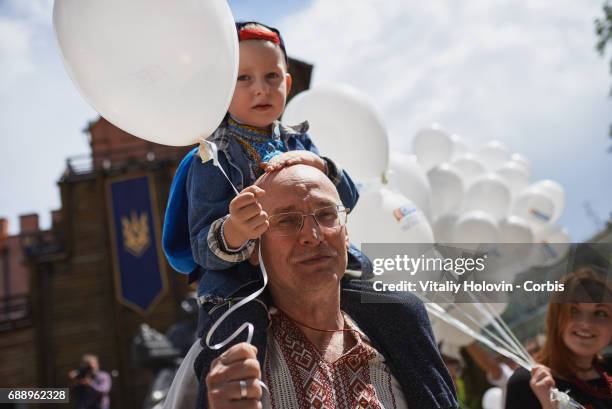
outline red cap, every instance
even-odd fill
[[[275,44],[280,45],[280,39],[277,33],[260,30],[260,29],[253,28],[251,29],[241,29],[239,32],[239,41],[252,40],[266,40],[274,43]]]

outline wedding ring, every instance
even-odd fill
[[[247,397],[247,384],[246,380],[241,380],[239,381],[240,389],[240,399],[246,399]]]

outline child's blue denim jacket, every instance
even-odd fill
[[[198,295],[201,301],[207,301],[201,298],[227,298],[243,287],[261,279],[261,273],[258,267],[250,265],[248,261],[254,247],[254,242],[250,242],[239,252],[226,251],[221,238],[221,224],[229,212],[229,203],[235,196],[234,191],[219,169],[210,161],[202,163],[196,147],[186,155],[179,165],[171,187],[165,216],[162,242],[164,251],[172,267],[178,271],[189,275],[192,280],[200,276]],[[219,162],[238,191],[254,183],[255,179],[250,163],[241,146],[231,134],[227,117],[208,140],[216,144],[219,152]],[[276,122],[272,138],[279,138],[288,150],[307,150],[318,155],[318,150],[306,132],[308,128],[307,121],[295,127],[288,127]],[[327,164],[329,177],[336,187],[344,206],[352,210],[358,199],[358,191],[349,176],[328,158],[323,158]],[[352,246],[349,252],[349,266],[356,269],[369,269],[369,261],[359,250]]]

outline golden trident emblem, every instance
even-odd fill
[[[132,211],[129,218],[124,216],[121,218],[123,237],[123,244],[125,249],[135,257],[140,257],[147,250],[150,245],[150,236],[148,220],[148,216],[145,212],[138,216],[136,211]]]

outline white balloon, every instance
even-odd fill
[[[153,142],[176,146],[195,144],[200,137],[207,137],[216,129],[226,113],[232,97],[236,81],[238,61],[238,44],[234,20],[226,0],[191,1],[187,0],[166,1],[162,0],[55,0],[53,14],[53,24],[65,67],[83,97],[107,120],[127,132]]]
[[[505,404],[503,401],[503,390],[498,387],[492,387],[487,390],[484,394],[482,400],[482,409],[503,409]]]
[[[453,243],[453,235],[455,224],[458,218],[458,214],[451,214],[453,213],[444,215],[436,220],[432,226],[433,230],[434,236],[436,243]]]
[[[466,153],[455,158],[451,163],[457,170],[462,180],[464,187],[469,188],[469,187],[473,181],[485,172],[485,167],[478,159],[474,154],[470,153]]]
[[[370,180],[380,180],[389,166],[389,152],[387,131],[379,113],[367,95],[347,85],[326,85],[307,90],[295,96],[286,107],[283,117],[284,124],[296,124],[307,120],[310,125],[309,133],[322,154],[330,157],[349,173],[355,181],[364,182]]]
[[[512,197],[516,197],[520,191],[524,189],[528,185],[529,179],[529,174],[523,165],[517,162],[509,161],[495,171],[499,175],[505,180],[510,190]]]
[[[453,159],[463,155],[469,151],[468,145],[466,140],[461,136],[457,134],[451,134],[450,138],[453,146],[451,159]]]
[[[532,252],[532,257],[530,261],[532,265],[542,267],[549,267],[556,264],[563,259],[569,250],[570,246],[570,237],[567,230],[558,225],[551,225],[535,233],[534,238],[534,249]]]
[[[432,190],[432,202],[431,206],[432,212],[432,220],[435,220],[445,214],[451,212],[458,213],[464,190],[463,183],[457,170],[451,165],[447,163],[443,163],[433,168],[426,173]]]
[[[413,151],[417,156],[419,162],[425,171],[428,171],[437,165],[450,160],[453,152],[453,142],[450,135],[438,124],[434,124],[418,131],[414,137],[413,142]]]
[[[533,232],[528,222],[525,220],[517,216],[509,216],[499,221],[499,243],[527,243],[529,244],[533,242]]]
[[[504,217],[507,213],[510,205],[511,197],[510,191],[505,182],[500,176],[492,173],[482,176],[474,181],[465,193],[463,201],[463,211],[467,212],[475,210],[479,210],[488,213],[498,220]]]
[[[499,141],[494,140],[487,143],[477,152],[477,156],[484,165],[487,170],[493,171],[501,165],[509,160],[511,156],[510,151],[506,145]]]
[[[533,246],[533,232],[528,222],[516,216],[510,216],[503,219],[498,223],[499,231],[499,236],[498,243],[493,246],[495,250],[488,252],[489,256],[486,265],[486,269],[487,279],[494,281],[504,281],[512,283],[517,274],[525,271],[531,266],[529,263]]]
[[[554,203],[550,197],[538,187],[531,185],[519,193],[512,206],[511,214],[521,217],[529,223],[535,232],[549,225],[555,211]]]
[[[555,223],[559,218],[564,210],[565,202],[565,190],[562,185],[555,181],[551,180],[542,180],[534,183],[533,186],[540,189],[549,196],[552,201],[554,205],[554,211],[552,216],[550,220],[551,223]]]
[[[510,158],[510,160],[519,164],[523,166],[529,175],[530,173],[531,175],[531,161],[524,156],[518,153],[513,153]]]
[[[399,152],[391,152],[389,165],[390,171],[388,174],[389,184],[417,205],[425,214],[429,218],[431,215],[431,188],[426,174],[419,165],[415,155],[409,155]]]
[[[464,248],[468,250],[473,251],[480,249],[485,245],[498,242],[498,227],[495,218],[489,214],[482,211],[475,210],[462,214],[456,222],[452,237],[455,244],[459,244]]]
[[[351,242],[356,244],[371,243],[433,243],[433,232],[423,212],[411,201],[401,194],[380,186],[372,185],[365,190],[360,191],[359,203],[349,216],[347,226]]]

